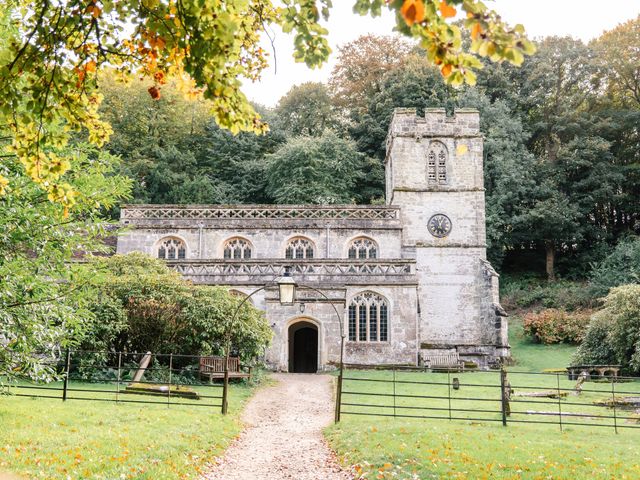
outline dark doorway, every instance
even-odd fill
[[[299,322],[289,327],[289,372],[298,373],[316,373],[318,368],[318,331],[316,326],[308,322]]]

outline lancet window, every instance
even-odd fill
[[[227,241],[224,248],[223,255],[225,259],[248,259],[252,258],[252,246],[250,242],[242,238],[232,238]]]
[[[314,258],[314,248],[313,243],[309,240],[303,237],[297,237],[290,240],[285,251],[285,258],[290,259],[310,259]]]
[[[371,259],[378,258],[378,247],[376,243],[372,240],[368,238],[364,237],[359,237],[352,241],[349,247],[348,254],[348,258],[353,259]]]
[[[445,145],[440,142],[432,142],[427,157],[427,177],[429,184],[446,184],[448,179],[447,171],[448,155]]]
[[[348,334],[349,341],[366,342],[384,342],[388,341],[389,318],[389,309],[387,300],[383,297],[372,292],[364,292],[354,297],[351,301],[348,308]]]
[[[157,257],[160,259],[172,260],[179,259],[186,259],[186,247],[185,243],[181,240],[174,237],[162,239],[158,247],[157,253]]]

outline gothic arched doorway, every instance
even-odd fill
[[[307,321],[300,321],[291,325],[288,330],[289,348],[289,372],[298,373],[316,373],[318,369],[318,327],[312,323]]]

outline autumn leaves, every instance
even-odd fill
[[[419,39],[422,47],[426,50],[429,60],[438,65],[443,76],[451,85],[475,84],[476,79],[475,70],[483,67],[477,56],[486,57],[495,62],[506,60],[520,66],[525,56],[535,53],[534,45],[526,39],[522,24],[510,29],[496,13],[489,10],[481,2],[474,0],[405,0],[400,2],[389,2],[391,8],[399,5],[399,30]],[[471,47],[467,53],[462,46],[462,34],[459,23],[463,23],[469,33],[471,41]],[[458,23],[452,23],[459,12],[454,5],[459,5],[466,14],[466,19]]]
[[[400,11],[408,26],[411,26],[415,23],[419,23],[425,20],[426,9],[423,0],[405,0]],[[443,18],[450,18],[455,16],[457,12],[456,9],[445,1],[440,1],[438,5],[439,10]]]

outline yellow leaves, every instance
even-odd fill
[[[419,23],[423,21],[425,17],[425,6],[422,0],[405,0],[400,10],[400,12],[406,23],[410,27],[416,23]]]
[[[48,199],[53,202],[62,204],[64,208],[64,217],[68,216],[68,209],[74,205],[75,201],[76,193],[68,183],[64,183],[62,184],[53,184],[47,188],[48,195]]]
[[[455,16],[457,12],[455,8],[454,7],[449,5],[446,1],[442,0],[439,4],[439,9],[443,18],[450,18]]]
[[[444,78],[445,76],[445,78],[449,77],[452,71],[452,65],[450,64],[446,64],[441,67],[441,72]]]
[[[8,188],[9,182],[4,176],[0,175],[0,196],[4,195],[8,192]]]

